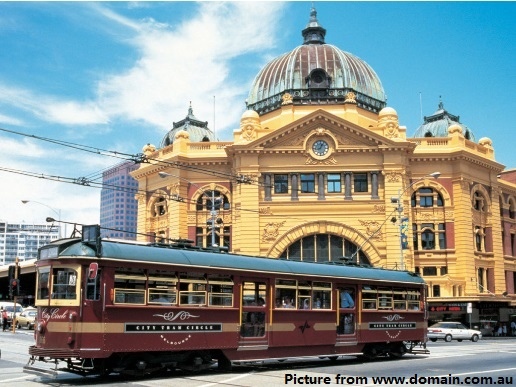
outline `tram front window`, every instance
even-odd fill
[[[72,269],[68,268],[54,268],[52,275],[52,299],[75,299],[77,296],[77,276],[77,270]]]
[[[79,272],[80,266],[57,267],[43,267],[38,269],[37,276],[36,306],[50,305],[74,305],[79,299]]]

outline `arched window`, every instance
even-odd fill
[[[165,215],[168,211],[167,199],[163,196],[158,196],[154,201],[151,207],[151,213],[152,217],[156,217]]]
[[[230,206],[229,199],[219,191],[217,190],[212,191],[210,190],[208,191],[204,191],[203,195],[199,196],[196,206],[196,210],[199,211],[205,210],[208,211],[217,210],[215,211],[224,210],[229,210]]]
[[[315,234],[302,237],[293,243],[284,250],[280,257],[285,259],[306,261],[313,262],[343,262],[343,259],[351,259],[351,256],[356,263],[356,253],[359,247],[352,242],[340,236],[329,234]],[[365,254],[361,250],[358,252],[360,263],[369,265],[370,263]]]
[[[198,211],[196,233],[196,245],[200,247],[221,246],[231,248],[231,225],[226,223],[230,217],[228,213],[230,209],[230,203],[228,197],[217,190],[203,191],[197,200],[196,205],[196,211]]]

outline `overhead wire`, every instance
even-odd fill
[[[192,165],[187,163],[175,161],[167,161],[149,157],[142,153],[132,154],[118,151],[108,150],[96,147],[60,140],[50,138],[7,129],[0,127],[0,131],[46,142],[98,155],[116,158],[127,161],[132,161],[136,163],[144,163],[155,162],[155,165],[173,167],[181,169],[181,168],[194,171],[221,178],[233,180],[241,183],[262,185],[260,183],[252,180],[248,177],[214,170],[207,169]],[[95,172],[90,175],[96,175],[100,172]]]

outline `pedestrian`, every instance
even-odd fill
[[[502,325],[503,324],[499,324],[497,328],[496,336],[501,337],[503,332]]]
[[[2,319],[2,325],[4,333],[7,329],[8,323],[8,314],[6,310],[2,307],[1,306],[0,312]]]
[[[502,333],[505,338],[507,335],[507,326],[504,322],[504,324],[502,324]]]
[[[516,320],[512,320],[511,325],[512,336],[516,336]]]

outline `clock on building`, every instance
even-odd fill
[[[318,140],[313,143],[312,148],[313,153],[317,156],[323,156],[327,154],[329,150],[329,146],[327,142],[323,140]]]

